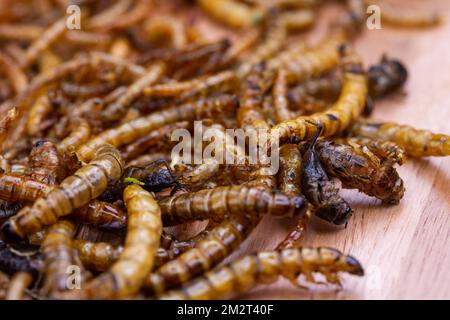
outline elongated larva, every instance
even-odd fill
[[[23,300],[25,296],[25,291],[31,284],[33,280],[33,278],[29,273],[25,272],[17,272],[13,277],[10,282],[6,296],[6,300]]]
[[[407,154],[413,157],[440,156],[450,156],[450,136],[448,135],[434,133],[430,131],[417,129],[411,126],[398,124],[391,122],[383,122],[375,120],[365,120],[359,119],[349,130],[350,134],[354,136],[365,137],[375,139],[391,141],[404,148]]]
[[[294,11],[289,11],[282,14],[280,18],[284,24],[286,29],[289,31],[301,31],[310,28],[314,24],[316,16],[313,10],[296,10]]]
[[[316,130],[315,124],[319,124],[323,125],[323,129],[322,136],[328,137],[344,131],[359,115],[363,111],[365,104],[367,92],[367,82],[361,66],[358,57],[344,53],[344,82],[341,94],[337,102],[329,110],[309,116],[305,116],[283,122],[275,126],[271,130],[271,134],[279,138],[281,143],[289,139],[295,137],[302,141],[306,138],[311,138]]]
[[[342,254],[339,250],[324,247],[314,248],[301,247],[301,248],[285,249],[259,253],[238,259],[227,265],[206,273],[205,275],[186,284],[179,290],[169,292],[158,297],[162,299],[187,299],[191,300],[216,299],[221,299],[246,292],[259,284],[269,284],[275,282],[280,275],[288,279],[295,285],[299,285],[297,277],[304,274],[306,281],[314,282],[312,272],[318,272],[325,276],[328,282],[335,284],[340,284],[338,273],[343,272],[355,275],[362,276],[364,272],[359,262],[351,256]]]
[[[144,281],[152,269],[156,252],[159,246],[160,237],[162,232],[161,212],[156,202],[150,194],[137,185],[131,185],[126,188],[124,192],[124,202],[128,209],[128,222],[127,233],[124,248],[118,260],[112,265],[110,269],[99,276],[87,284],[85,288],[81,293],[83,297],[98,299],[117,299],[131,297],[138,292]]]
[[[21,69],[14,60],[5,54],[0,52],[0,69],[5,73],[17,95],[18,94],[25,90],[28,84],[28,80],[26,76]]]
[[[159,202],[163,215],[163,220],[165,225],[172,225],[195,220],[216,219],[232,214],[242,214],[261,215],[265,214],[277,216],[291,216],[301,215],[305,208],[305,200],[302,196],[290,197],[280,194],[273,194],[265,190],[257,188],[251,188],[243,186],[229,186],[203,190],[193,193],[176,195],[169,198],[164,199]]]
[[[253,8],[234,0],[196,0],[201,8],[210,15],[229,26],[237,28],[244,28],[252,26],[257,24],[263,19],[263,14],[260,10]]]
[[[44,257],[44,261],[45,265],[44,270],[45,275],[43,287],[43,292],[55,298],[59,296],[60,293],[70,289],[67,285],[69,273],[67,271],[75,264],[72,253],[72,241],[75,231],[75,225],[71,222],[62,220],[49,228],[45,236],[41,246],[41,250]]]
[[[165,68],[164,64],[155,64],[149,68],[146,74],[140,78],[130,86],[124,94],[115,102],[106,107],[106,108],[103,112],[103,116],[109,121],[114,121],[119,119],[123,116],[127,109],[130,104],[141,94],[143,89],[148,86],[155,82],[163,75]]]
[[[88,28],[95,29],[101,28],[106,26],[111,23],[115,20],[119,18],[119,16],[125,13],[130,6],[132,2],[131,0],[120,0],[115,3],[100,13],[90,17],[86,25]]]
[[[4,173],[5,174],[0,174],[0,199],[11,202],[32,202],[49,192],[51,188],[49,185],[21,176],[16,176]]]
[[[113,263],[117,261],[123,251],[123,246],[114,246],[108,243],[102,242],[95,243],[84,240],[78,239],[73,241],[74,248],[78,251],[79,257],[85,267],[89,269],[102,272],[108,270]]]
[[[13,24],[6,24],[2,23],[0,26],[0,39],[5,40],[9,40],[14,39],[12,40],[32,41],[36,39],[41,35],[43,31],[43,27],[33,24],[21,24],[17,23]]]
[[[277,123],[289,120],[293,117],[293,113],[289,110],[288,91],[287,77],[287,73],[285,69],[282,68],[278,70],[276,79],[274,84],[272,93],[273,97],[273,102],[275,114],[275,118]]]
[[[156,129],[168,124],[184,120],[189,121],[200,119],[214,113],[234,109],[238,106],[238,100],[233,96],[222,96],[217,98],[202,99],[194,103],[189,103],[167,109],[163,111],[153,113],[146,117],[142,117],[119,126],[105,131],[90,140],[79,148],[77,154],[84,161],[89,161],[93,156],[100,145],[107,143],[117,147],[130,143]]]
[[[259,220],[253,216],[246,216],[242,215],[234,215],[230,218],[211,230],[205,239],[197,243],[195,247],[185,252],[175,259],[168,262],[149,275],[145,283],[145,289],[151,293],[159,294],[167,290],[178,286],[185,282],[198,276],[211,269],[222,261],[237,247],[243,242]]]
[[[371,196],[374,196],[389,204],[397,204],[403,196],[405,189],[402,181],[394,167],[395,162],[390,159],[382,161],[376,156],[366,147],[360,146],[355,144],[347,145],[343,145],[337,144],[331,141],[319,141],[317,145],[318,155],[327,173],[340,179],[344,188],[355,188]]]
[[[91,135],[91,127],[87,121],[84,120],[77,121],[77,125],[67,137],[62,140],[57,146],[59,151],[62,152],[73,151],[83,144],[88,141]]]
[[[52,110],[48,95],[43,95],[38,97],[31,108],[28,117],[26,127],[28,135],[33,136],[37,136],[41,131],[41,126],[44,121],[46,117]]]
[[[151,18],[147,20],[143,27],[146,35],[146,39],[153,40],[164,37],[170,37],[171,46],[175,48],[183,48],[187,42],[185,26],[181,20],[177,19],[173,16],[158,15]]]
[[[122,175],[123,169],[123,163],[119,151],[108,145],[101,145],[96,152],[96,157],[87,165],[78,170],[74,175],[67,178],[58,186],[54,188],[43,197],[36,200],[31,208],[24,208],[15,216],[9,219],[2,227],[3,235],[7,236],[22,238],[26,235],[30,235],[40,230],[45,226],[54,224],[59,217],[70,214],[73,210],[81,207],[87,204],[93,199],[99,196],[107,187],[108,183],[116,181]]]
[[[61,91],[67,96],[77,98],[90,98],[103,95],[113,90],[118,84],[114,82],[108,82],[96,84],[79,84],[65,81],[60,83],[60,87]]]
[[[314,212],[314,206],[309,203],[307,207],[305,215],[304,215],[296,220],[294,227],[292,227],[284,239],[278,244],[277,249],[292,248],[296,248],[300,247],[302,243],[305,236],[306,230],[309,222]]]
[[[382,4],[381,11],[382,12],[381,17],[382,23],[385,23],[394,26],[410,28],[415,28],[419,27],[423,28],[437,26],[441,21],[441,16],[436,12],[427,12],[422,10],[418,11],[408,11],[398,8],[398,9],[391,6],[383,5]]]
[[[32,43],[25,53],[23,58],[24,59],[20,61],[20,65],[23,69],[33,63],[40,53],[48,47],[63,34],[68,30],[67,25],[67,20],[65,16],[64,18],[57,21],[47,28],[40,37],[36,39],[36,41]]]
[[[17,108],[11,108],[6,114],[0,118],[0,151],[2,146],[2,145],[8,134],[9,130],[10,130],[19,114]]]

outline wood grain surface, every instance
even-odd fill
[[[343,290],[321,285],[313,285],[310,290],[300,290],[283,279],[270,286],[260,286],[240,298],[249,299],[450,299],[450,157],[443,158],[409,159],[399,170],[406,186],[406,195],[398,206],[384,206],[379,201],[352,190],[346,190],[342,193],[350,202],[355,212],[347,228],[335,228],[315,220],[311,223],[305,239],[305,245],[334,247],[356,256],[365,267],[366,275],[362,278],[343,276]],[[439,11],[444,17],[444,23],[436,28],[424,30],[396,29],[386,26],[379,30],[367,30],[355,43],[366,64],[375,63],[383,53],[399,58],[408,66],[410,78],[405,88],[405,95],[399,95],[377,103],[374,118],[390,120],[450,135],[450,0],[420,2],[412,8]],[[251,236],[231,258],[255,251],[273,248],[285,236],[291,221],[266,218],[258,227]],[[320,25],[313,35],[313,40],[318,39],[325,33],[326,25],[336,17],[337,7],[332,6],[320,15]],[[395,5],[410,9],[412,1],[395,1]]]

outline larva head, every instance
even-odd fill
[[[364,275],[364,271],[359,261],[350,255],[346,255],[335,249],[326,247],[319,247],[320,259],[320,263],[321,269],[329,269],[326,271],[333,272],[346,272],[355,275],[362,276]]]
[[[388,59],[385,55],[379,63],[371,66],[368,72],[369,88],[370,94],[374,97],[382,97],[394,92],[402,87],[406,81],[408,77],[408,72],[406,68],[400,61],[393,59]]]

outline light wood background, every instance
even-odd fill
[[[350,202],[355,212],[346,229],[333,227],[316,220],[310,225],[304,245],[334,247],[357,257],[365,268],[366,274],[363,278],[343,276],[343,290],[337,291],[334,287],[315,285],[308,292],[294,287],[284,279],[270,286],[261,286],[240,298],[247,299],[450,299],[450,157],[411,160],[398,169],[406,185],[406,195],[398,206],[382,206],[379,201],[352,190],[346,190],[342,193]],[[355,43],[366,64],[377,62],[383,53],[399,58],[408,66],[410,78],[405,88],[405,96],[398,95],[376,104],[375,118],[395,121],[450,135],[450,2],[445,0],[420,1],[413,7],[439,11],[445,18],[444,24],[434,29],[422,30],[400,30],[385,26],[380,30],[367,30]],[[255,251],[274,248],[287,232],[290,221],[266,218],[258,227],[251,236],[231,258]],[[320,16],[320,25],[311,40],[316,41],[325,33],[326,25],[337,16],[338,7],[333,5]],[[412,1],[394,1],[396,5],[411,9]],[[208,30],[213,30],[208,22]],[[218,33],[208,32],[213,35]]]

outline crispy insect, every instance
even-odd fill
[[[113,230],[124,229],[126,225],[127,218],[126,214],[122,209],[115,205],[110,203],[99,201],[94,200],[87,205],[74,211],[70,216],[76,220],[85,224],[90,224],[99,227],[100,229]]]
[[[105,131],[90,140],[79,148],[77,154],[83,161],[87,161],[92,158],[96,149],[102,144],[107,143],[117,147],[134,141],[138,138],[142,137],[152,131],[168,124],[184,120],[189,121],[202,118],[217,112],[233,110],[238,106],[238,101],[235,96],[224,95],[217,98],[211,98],[201,99],[194,103],[189,103],[167,109],[163,111],[153,113],[146,117],[142,117],[119,126]]]
[[[263,12],[262,12],[256,8],[253,8],[234,0],[197,0],[197,2],[201,8],[207,12],[210,15],[229,26],[237,28],[245,28],[256,25],[262,20],[263,16]]]
[[[130,86],[127,90],[118,100],[106,107],[102,114],[109,121],[114,121],[120,119],[124,114],[131,103],[138,98],[144,88],[148,86],[157,81],[163,75],[165,68],[164,64],[158,63],[150,67],[145,75],[140,78]]]
[[[45,236],[41,246],[41,250],[44,258],[44,270],[45,276],[42,291],[46,294],[56,299],[63,292],[69,289],[67,286],[68,274],[67,272],[75,263],[72,252],[72,239],[75,233],[75,226],[72,222],[61,220],[49,228]]]
[[[322,219],[337,225],[345,224],[352,215],[352,210],[349,205],[339,194],[339,190],[329,178],[321,164],[316,149],[316,143],[323,127],[319,126],[313,138],[308,144],[307,148],[304,154],[301,169],[302,192],[306,197],[315,207],[315,215]]]
[[[292,248],[296,248],[300,247],[305,235],[306,231],[309,221],[314,213],[314,206],[309,203],[307,207],[305,215],[304,215],[296,220],[295,225],[291,229],[283,240],[278,244],[277,249]]]
[[[369,91],[370,95],[374,98],[383,97],[391,93],[396,91],[402,87],[406,81],[408,76],[408,72],[406,68],[399,60],[394,59],[390,59],[386,56],[384,54],[379,64],[372,65],[369,69],[368,74]]]
[[[96,157],[87,165],[78,170],[75,174],[67,178],[58,186],[54,188],[44,196],[36,200],[31,208],[24,208],[15,216],[10,218],[2,227],[2,231],[4,236],[12,238],[22,238],[26,235],[34,234],[45,226],[54,224],[59,217],[70,214],[73,210],[81,207],[87,204],[93,199],[97,197],[106,189],[109,182],[113,182],[120,178],[122,174],[124,165],[120,155],[119,151],[108,145],[101,145],[96,152]]]
[[[3,143],[3,142],[7,136],[8,132],[12,126],[19,114],[17,108],[12,108],[1,118],[0,119],[0,150]]]
[[[411,126],[398,124],[391,122],[383,122],[375,120],[364,120],[360,119],[349,128],[350,135],[355,136],[387,141],[392,141],[404,149],[408,155],[415,157],[438,156],[450,156],[450,136],[448,135],[434,133],[430,131],[417,129]]]
[[[37,181],[52,185],[61,182],[65,177],[65,173],[62,156],[58,151],[55,145],[48,141],[41,141],[43,140],[37,142],[31,151],[29,156],[30,166],[29,173],[31,178]]]
[[[28,85],[28,81],[27,77],[20,68],[14,60],[5,54],[0,52],[0,69],[5,73],[16,93],[18,94],[25,90],[26,86]]]
[[[184,285],[180,290],[172,291],[159,296],[160,299],[187,299],[191,300],[216,299],[221,299],[237,294],[247,292],[258,284],[269,284],[275,282],[280,274],[297,286],[301,286],[298,279],[298,275],[304,275],[306,280],[314,283],[313,271],[323,274],[329,283],[340,284],[338,273],[343,272],[358,276],[362,276],[364,272],[359,262],[351,256],[346,255],[335,249],[322,247],[314,248],[303,247],[265,252],[261,252],[238,259],[225,266],[214,269],[203,276]]]
[[[397,8],[383,4],[381,9],[382,13],[381,18],[383,23],[385,23],[394,26],[411,28],[422,27],[432,27],[438,25],[441,21],[440,15],[436,12],[417,11],[407,10]]]
[[[124,192],[124,201],[128,209],[128,228],[124,248],[118,260],[113,264],[111,268],[87,284],[82,292],[82,296],[100,299],[118,299],[127,297],[131,297],[138,292],[144,281],[152,269],[154,261],[154,257],[158,248],[162,230],[161,213],[157,203],[149,193],[136,185],[129,185]]]
[[[284,142],[294,137],[300,140],[307,138],[311,138],[315,131],[315,124],[319,124],[323,125],[323,129],[322,136],[328,137],[344,131],[359,114],[363,111],[365,104],[367,92],[367,82],[361,66],[359,58],[347,50],[349,48],[341,48],[343,55],[344,82],[341,94],[337,102],[329,110],[309,116],[305,116],[283,122],[275,126],[271,130],[271,135],[280,139],[280,142]]]
[[[18,252],[7,245],[7,244],[0,240],[0,271],[5,273],[9,275],[13,275],[18,272],[26,272],[32,275],[35,280],[43,269],[43,265],[41,257],[39,253],[34,252],[22,254],[18,254]]]
[[[242,213],[256,215],[260,216],[266,214],[276,216],[300,216],[304,211],[306,203],[302,196],[290,197],[280,194],[274,194],[259,188],[253,188],[242,186],[226,186],[202,190],[192,193],[180,194],[161,200],[159,203],[161,207],[164,225],[173,225],[196,220],[214,219],[219,220],[231,214],[237,214]]]
[[[13,277],[10,282],[6,296],[6,300],[23,300],[25,295],[25,291],[31,284],[33,280],[33,278],[29,273],[25,272],[17,272]]]
[[[123,250],[123,246],[114,246],[108,243],[102,242],[96,242],[98,243],[91,242],[84,240],[78,239],[73,241],[73,247],[78,251],[79,257],[85,267],[89,269],[102,272],[108,270],[112,264],[118,260]]]
[[[60,152],[64,152],[73,151],[84,143],[88,141],[91,135],[91,127],[89,124],[89,122],[82,119],[74,120],[74,128],[71,133],[58,144],[57,147]]]
[[[51,25],[43,32],[43,34],[32,43],[25,53],[23,58],[19,63],[22,68],[26,67],[33,63],[40,53],[48,47],[62,35],[66,32],[67,28],[67,21],[66,16]]]
[[[253,216],[246,216],[241,214],[232,216],[211,230],[205,239],[197,243],[195,247],[185,252],[175,259],[166,263],[149,275],[145,283],[145,288],[149,293],[158,294],[180,285],[185,282],[198,276],[211,269],[222,261],[242,243],[253,229],[259,220]]]
[[[28,135],[33,136],[37,136],[42,130],[41,126],[47,116],[52,110],[52,106],[49,99],[48,95],[42,95],[37,98],[30,110],[27,121],[26,127]]]
[[[23,201],[28,202],[32,202],[49,192],[51,188],[48,185],[23,176],[16,176],[9,174],[4,173],[0,175],[0,199],[11,202]]]
[[[386,203],[393,204],[397,204],[404,194],[405,189],[402,180],[394,167],[395,162],[390,159],[383,161],[373,154],[367,147],[363,147],[355,144],[347,145],[343,145],[337,144],[332,141],[319,141],[316,146],[320,160],[324,167],[327,173],[340,179],[344,188],[355,188],[371,196],[374,196]]]
[[[293,116],[292,112],[289,110],[288,91],[287,77],[287,73],[285,69],[282,68],[278,70],[276,79],[274,84],[272,93],[273,97],[273,102],[276,120],[278,123],[284,121],[290,120]]]
[[[280,147],[280,169],[278,173],[278,185],[281,192],[289,196],[296,196],[301,195],[301,174],[302,156],[300,151],[297,145],[293,144],[286,144]]]

